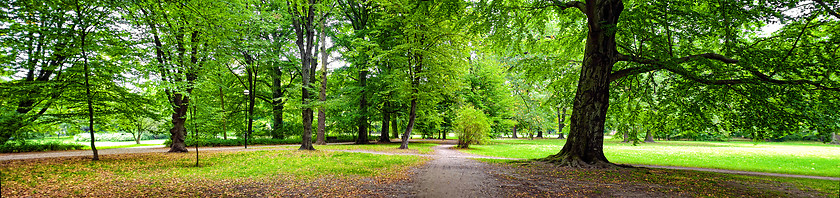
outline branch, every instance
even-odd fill
[[[551,0],[551,4],[547,5],[543,5],[527,7],[515,7],[515,9],[520,9],[524,8],[531,9],[543,9],[551,7],[557,7],[563,10],[570,8],[575,8],[582,12],[585,12],[586,8],[585,7],[585,3],[578,1],[570,1],[565,3],[561,2],[558,0]]]
[[[816,0],[816,2],[822,6],[828,13],[839,19],[840,19],[840,14],[839,14],[830,7],[822,0]]]
[[[740,61],[719,54],[711,53],[706,53],[702,54],[698,54],[672,59],[669,61],[662,61],[651,59],[634,56],[619,54],[616,61],[625,61],[643,64],[643,66],[623,69],[612,73],[609,80],[610,82],[631,75],[640,74],[662,69],[666,69],[666,63],[673,65],[677,65],[702,58],[716,60],[730,64],[738,63]]]
[[[762,84],[767,83],[781,85],[809,85],[814,87],[818,90],[840,91],[840,87],[829,87],[817,82],[806,80],[782,80],[774,79],[769,75],[762,73],[755,69],[745,69],[754,77],[747,77],[732,79],[708,79],[697,75],[683,68],[676,65],[701,57],[710,59],[719,60],[725,63],[737,63],[738,60],[728,58],[718,54],[705,54],[693,55],[675,59],[683,62],[677,62],[677,64],[666,64],[663,62],[644,58],[622,55],[617,58],[621,61],[629,61],[644,64],[644,66],[629,68],[613,72],[610,76],[610,82],[627,76],[659,70],[665,70],[679,75],[684,78],[703,84],[710,85],[725,85],[748,84]]]

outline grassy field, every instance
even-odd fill
[[[218,190],[234,190],[220,194],[239,193],[235,186],[262,186],[254,189],[295,189],[287,185],[322,183],[332,186],[332,181],[351,182],[356,179],[367,179],[386,176],[391,178],[400,176],[399,172],[424,162],[426,158],[414,156],[396,156],[324,151],[305,152],[282,150],[227,153],[223,152],[211,153],[202,153],[201,166],[195,167],[194,159],[195,155],[155,153],[111,156],[95,162],[83,157],[33,160],[0,161],[0,176],[2,180],[2,197],[12,197],[32,195],[43,196],[98,196],[147,195],[159,197],[167,194],[188,191],[178,196],[198,196]],[[270,192],[286,195],[295,192]],[[318,178],[333,178],[326,181]]]
[[[635,146],[627,143],[621,143],[617,140],[607,139],[604,146],[604,151],[608,160],[615,163],[694,167],[791,174],[840,177],[840,146],[805,142],[778,143],[728,142],[662,141],[658,143],[643,143]],[[471,149],[463,151],[470,153],[491,156],[529,159],[545,157],[559,152],[564,144],[565,140],[547,139],[530,140],[518,139],[516,140],[493,140],[492,144],[471,146]]]
[[[315,145],[316,149],[327,150],[365,150],[381,152],[406,153],[431,154],[433,151],[432,147],[438,144],[426,143],[409,143],[407,150],[403,149],[398,149],[401,143],[391,143],[389,144],[377,144],[355,145]]]

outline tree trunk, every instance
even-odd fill
[[[392,113],[391,116],[392,118],[390,119],[392,123],[390,124],[391,126],[391,132],[393,137],[399,137],[399,128],[398,130],[399,124],[399,118],[397,113]]]
[[[224,93],[222,87],[219,87],[220,95],[221,106],[222,112],[222,129],[223,139],[227,139],[227,133],[226,126],[227,128],[226,118],[226,114],[224,100]]]
[[[417,92],[415,88],[415,93],[412,97],[412,99],[410,103],[410,110],[408,123],[405,132],[402,137],[402,143],[399,149],[408,149],[408,141],[415,123],[416,114],[417,100]]]
[[[173,112],[171,117],[172,121],[173,127],[170,131],[171,139],[170,137],[172,143],[169,152],[189,152],[186,148],[185,142],[186,130],[185,125],[189,99],[188,96],[185,96],[179,93],[175,93],[173,99]]]
[[[325,31],[326,31],[325,25],[326,17],[323,19],[321,25],[320,37],[321,43],[321,64],[321,83],[319,95],[319,100],[323,104],[318,108],[317,132],[317,136],[316,145],[326,145],[325,138],[325,121],[326,117],[324,109],[323,103],[326,99],[326,94],[325,92],[327,84],[327,69],[326,67],[328,59],[326,49],[326,35]]]
[[[603,146],[604,126],[609,103],[609,77],[618,56],[616,48],[615,33],[617,22],[624,6],[621,0],[587,0],[584,11],[588,21],[588,32],[579,82],[573,106],[569,138],[561,151],[557,154],[545,158],[543,160],[573,167],[590,166],[597,166],[604,167],[613,165],[604,157]]]
[[[137,144],[141,144],[142,130],[139,122],[137,123],[136,123],[138,127],[137,128],[135,139],[135,143]]]
[[[316,13],[315,9],[317,2],[313,0],[306,1],[306,10],[294,9],[290,11],[295,15],[292,21],[296,36],[296,44],[300,53],[301,62],[302,104],[302,122],[304,129],[301,135],[302,140],[300,150],[315,150],[312,144],[312,132],[313,110],[309,104],[311,99],[310,87],[312,89],[311,80],[314,76],[313,70],[316,52],[313,53],[313,47],[317,44],[314,39],[315,34],[314,29],[314,17]]]
[[[93,153],[93,161],[99,160],[98,151],[95,146],[94,123],[94,112],[92,94],[90,88],[91,86],[89,81],[90,75],[90,70],[87,57],[86,50],[84,50],[85,44],[85,39],[86,35],[84,32],[81,37],[81,42],[82,50],[84,61],[84,72],[86,95],[87,95],[86,99],[88,110],[89,125],[89,129],[91,141],[91,149]]]
[[[652,135],[653,133],[649,131],[646,133],[646,137],[644,142],[649,143],[656,143],[656,142],[653,137]]]
[[[246,73],[247,71],[248,89],[250,90],[250,94],[248,94],[248,110],[247,114],[248,117],[247,130],[245,134],[246,139],[245,148],[247,148],[248,143],[253,131],[253,117],[255,104],[256,92],[256,71],[257,69],[253,67],[256,63],[252,58],[246,58]],[[248,67],[252,67],[250,69],[247,69]],[[249,57],[251,56],[246,56]]]
[[[558,110],[558,139],[565,139],[564,134],[563,132],[562,132],[565,126],[565,113],[567,109],[566,107],[563,107],[561,112],[559,107]]]
[[[272,77],[272,94],[274,99],[272,102],[272,138],[277,139],[285,139],[284,135],[283,116],[284,103],[283,99],[284,93],[282,82],[282,69],[276,66],[272,68],[273,72]]]
[[[517,132],[517,128],[515,124],[513,127],[512,138],[516,139],[517,137],[518,139]]]
[[[362,68],[359,72],[359,85],[361,88],[360,98],[359,105],[359,116],[357,126],[358,124],[358,137],[355,143],[358,144],[369,144],[368,137],[368,130],[367,123],[368,125],[367,112],[367,108],[366,87],[367,70]]]
[[[537,138],[543,138],[543,131],[542,130],[538,130],[537,134]]]
[[[622,143],[628,143],[629,141],[629,131],[625,131],[621,133],[623,134],[623,139]]]
[[[391,116],[389,112],[390,108],[390,102],[386,101],[383,105],[382,112],[382,124],[379,138],[378,143],[390,143],[389,131],[390,123],[390,118]]]
[[[835,132],[833,132],[831,136],[832,138],[831,144],[836,144],[840,145],[840,135],[839,135]]]

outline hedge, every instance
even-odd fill
[[[57,142],[45,142],[41,143],[33,142],[28,142],[22,143],[18,141],[8,141],[0,146],[0,153],[14,153],[25,152],[48,151],[73,150],[81,150],[84,146],[82,145],[69,143]]]

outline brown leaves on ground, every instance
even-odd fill
[[[155,153],[139,154],[110,155],[97,162],[91,162],[88,157],[54,158],[5,161],[0,162],[0,174],[2,182],[2,197],[219,197],[390,197],[395,193],[408,194],[407,190],[396,184],[405,181],[409,178],[409,171],[413,166],[391,169],[396,171],[369,177],[350,175],[323,175],[317,178],[295,176],[290,174],[282,174],[265,177],[244,177],[232,179],[215,179],[211,177],[167,176],[168,171],[160,171],[164,169],[191,169],[189,161],[195,155],[189,154]],[[229,154],[224,152],[201,153],[204,159]]]
[[[790,184],[767,180],[738,178],[725,174],[689,171],[640,168],[623,168],[601,169],[560,167],[550,164],[539,162],[516,162],[502,164],[494,163],[492,173],[501,184],[502,191],[505,197],[819,197],[827,196],[811,189],[803,190]]]

